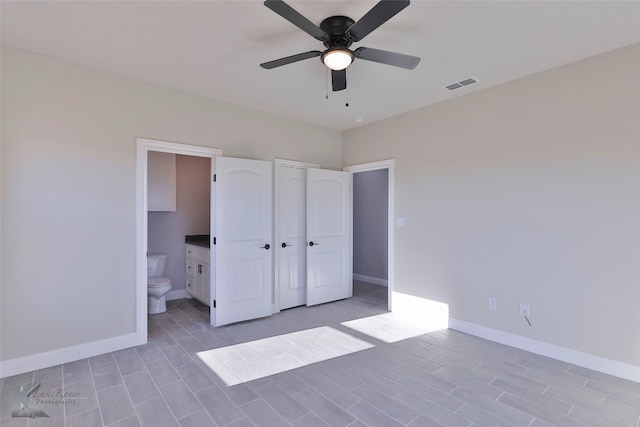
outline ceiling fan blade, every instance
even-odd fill
[[[346,89],[346,69],[338,71],[331,70],[333,71],[331,73],[332,77],[332,89],[335,93],[335,91],[340,91]]]
[[[354,24],[346,31],[346,35],[352,40],[356,42],[361,40],[388,20],[405,8],[410,4],[410,0],[381,0],[358,21]]]
[[[303,60],[319,56],[323,53],[319,51],[310,51],[308,52],[302,53],[278,59],[260,64],[261,67],[267,69],[271,69]]]
[[[360,47],[354,51],[355,57],[361,59],[380,63],[407,69],[411,70],[415,68],[421,60],[419,57],[393,52],[364,47]]]
[[[295,10],[282,0],[264,0],[264,5],[296,26],[309,34],[313,37],[319,40],[324,40],[328,38],[328,35],[321,29]]]

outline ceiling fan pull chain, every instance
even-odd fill
[[[326,68],[325,81],[325,99],[328,100],[328,88],[329,82],[328,84],[330,74],[328,68]]]
[[[345,107],[349,107],[349,89],[347,86],[346,91],[346,102]]]

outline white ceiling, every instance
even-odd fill
[[[328,74],[317,57],[271,70],[261,69],[260,63],[301,52],[325,49],[321,43],[262,5],[262,1],[81,1],[7,1],[1,2],[2,44],[49,55],[96,68],[338,130],[345,130],[359,125],[353,118],[363,115],[365,124],[631,44],[640,42],[640,2],[524,1],[416,1],[352,48],[363,46],[400,52],[421,57],[423,61],[412,71],[357,59],[348,69],[348,90],[326,95]],[[288,4],[316,24],[331,15],[346,15],[358,21],[377,1],[311,1],[289,0]],[[480,82],[450,93],[443,86],[473,76]]]

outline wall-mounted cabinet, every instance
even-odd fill
[[[176,155],[169,153],[150,151],[148,153],[148,211],[176,211]]]

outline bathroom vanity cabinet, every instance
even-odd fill
[[[208,306],[210,305],[210,285],[211,277],[210,254],[210,249],[195,245],[186,244],[186,289],[189,294],[203,303]]]

